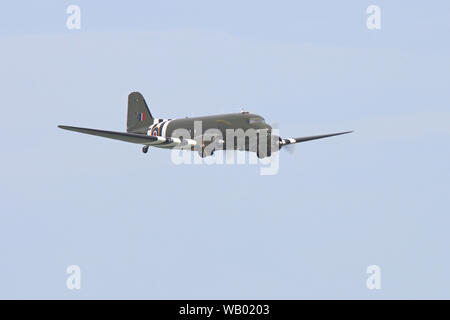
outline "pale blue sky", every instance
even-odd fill
[[[375,1],[241,2],[181,1],[177,2],[127,1],[16,1],[3,4],[0,14],[0,90],[2,115],[1,136],[0,298],[349,298],[449,298],[450,198],[450,61],[448,1]],[[353,134],[298,145],[294,156],[282,151],[278,176],[260,176],[258,166],[174,166],[167,150],[152,149],[144,156],[139,146],[62,131],[55,126],[65,124],[125,131],[127,94],[136,89],[144,95],[154,116],[165,118],[235,112],[243,106],[280,125],[281,135],[288,137],[355,129]],[[78,264],[82,271],[82,289],[72,292],[65,287],[67,265]],[[382,271],[382,291],[366,289],[366,266],[378,264]],[[366,7],[372,3],[381,6],[381,31],[371,31],[366,28]],[[78,4],[81,8],[81,31],[66,30],[67,5]]]

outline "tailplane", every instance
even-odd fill
[[[153,117],[147,105],[143,96],[138,92],[133,92],[129,94],[128,99],[127,127],[127,132],[132,133],[146,133],[148,129],[153,123]]]

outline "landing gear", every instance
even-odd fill
[[[207,155],[205,151],[204,153],[204,149],[202,149],[198,151],[199,156],[202,158],[205,158],[209,155]]]
[[[198,151],[199,156],[202,158],[206,158],[206,157],[214,155],[214,151],[216,150],[208,150],[204,147],[199,150]]]
[[[149,146],[143,146],[142,151],[143,153],[147,153],[149,148]]]
[[[204,141],[203,140],[202,138],[202,145],[201,147],[198,151],[199,156],[202,158],[204,158],[208,156],[205,151],[206,146]]]
[[[256,152],[258,158],[261,159],[268,157],[272,156],[271,155],[271,151],[268,147],[267,150],[260,150],[259,146]]]

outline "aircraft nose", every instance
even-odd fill
[[[264,129],[271,130],[272,128],[269,124],[265,123],[261,123],[256,125],[257,129]]]
[[[267,133],[270,134],[272,129],[272,127],[270,125],[266,124],[259,124],[257,130],[258,131],[267,130]]]
[[[270,125],[265,123],[265,125],[264,123],[261,129],[265,129],[269,131],[267,132],[271,132],[272,128]]]

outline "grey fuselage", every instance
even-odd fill
[[[186,134],[191,139],[201,139],[203,147],[211,142],[215,137],[212,139],[205,136],[208,130],[211,132],[215,131],[221,135],[222,145],[222,149],[228,149],[227,137],[231,131],[237,132],[236,130],[242,129],[246,133],[256,132],[258,136],[262,134],[266,135],[266,141],[270,145],[272,127],[264,122],[264,118],[258,115],[246,112],[198,117],[189,117],[177,119],[154,119],[153,123],[148,129],[147,134],[152,135],[159,136],[167,138],[172,137],[178,138],[180,130],[186,132],[182,138],[186,138]],[[239,145],[237,138],[233,137],[235,140],[232,145],[232,149],[236,149],[250,151],[256,151],[256,144],[251,142],[247,137],[243,146]]]

